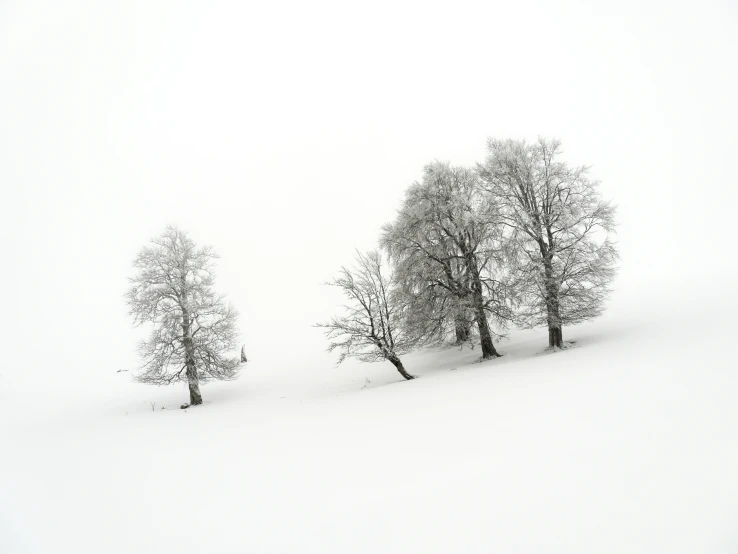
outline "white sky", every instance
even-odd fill
[[[420,176],[422,165],[436,158],[463,165],[483,160],[487,136],[535,139],[538,134],[562,138],[570,162],[591,164],[605,194],[620,206],[621,287],[658,283],[677,273],[688,279],[736,270],[736,163],[738,148],[738,8],[736,2],[476,2],[336,2],[28,1],[0,0],[0,159],[2,267],[0,274],[5,309],[0,321],[5,353],[0,371],[105,372],[138,364],[134,332],[123,298],[134,254],[169,222],[180,224],[197,242],[212,244],[220,254],[218,286],[241,311],[241,327],[250,357],[273,357],[275,365],[308,371],[311,363],[330,363],[321,332],[309,326],[335,312],[336,295],[320,285],[352,258],[354,248],[372,247],[382,224],[392,218],[407,185]]]

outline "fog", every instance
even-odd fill
[[[591,165],[605,195],[619,206],[621,266],[614,303],[629,290],[655,288],[665,280],[706,280],[735,273],[738,125],[738,9],[733,2],[673,3],[478,2],[269,3],[209,2],[25,2],[5,0],[0,5],[0,160],[3,316],[0,321],[5,353],[0,374],[31,373],[52,382],[137,366],[137,338],[123,298],[135,253],[170,222],[187,230],[198,243],[212,244],[220,255],[217,285],[241,311],[241,328],[250,358],[274,357],[275,371],[296,372],[336,362],[314,322],[330,317],[341,297],[321,284],[352,259],[354,248],[373,248],[381,225],[392,218],[407,186],[420,177],[423,165],[435,159],[468,165],[483,160],[487,136],[535,139],[539,135],[560,137],[570,163]]]

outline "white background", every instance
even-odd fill
[[[0,438],[0,550],[3,554],[90,553],[396,552],[735,553],[738,515],[738,375],[734,369],[737,298],[738,9],[735,2],[642,2],[368,3],[0,1]],[[420,379],[404,382],[389,364],[336,363],[315,323],[334,314],[341,297],[323,285],[355,251],[373,247],[382,224],[392,219],[406,188],[434,158],[461,165],[483,161],[487,136],[534,139],[539,135],[560,137],[570,163],[591,165],[604,195],[618,205],[621,270],[605,317],[563,332],[580,347],[544,356],[545,330],[515,332],[498,346],[504,357],[478,365],[478,350],[419,351],[402,359]],[[123,300],[136,252],[170,222],[220,252],[217,286],[238,307],[249,360],[237,382],[205,386],[203,407],[180,411],[187,388],[134,385],[121,369],[135,369],[137,337]]]
[[[736,154],[738,143],[738,11],[734,2],[589,2],[419,3],[273,2],[19,2],[0,2],[0,167],[3,312],[0,321],[4,348],[1,372],[35,372],[51,380],[135,367],[138,332],[132,329],[123,298],[135,253],[168,223],[180,224],[197,242],[212,244],[220,254],[218,286],[240,310],[243,341],[254,360],[279,352],[278,365],[298,372],[309,363],[332,364],[320,332],[310,325],[331,315],[339,298],[320,284],[352,259],[354,248],[373,248],[380,226],[392,218],[406,187],[419,176],[423,165],[435,158],[468,165],[483,159],[488,136],[536,139],[537,134],[560,137],[569,161],[591,165],[605,196],[619,204],[621,267],[618,289],[707,278],[735,271]]]

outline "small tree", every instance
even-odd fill
[[[349,301],[345,308],[345,315],[333,318],[327,323],[316,325],[325,329],[325,333],[330,341],[329,352],[338,349],[342,351],[338,364],[342,363],[347,357],[353,357],[365,362],[374,362],[384,360],[391,362],[402,376],[408,380],[416,378],[406,371],[399,356],[409,351],[413,345],[400,328],[404,308],[397,293],[392,270],[385,270],[381,254],[377,251],[372,251],[366,254],[357,253],[355,269],[342,268],[340,275],[328,284],[340,288]]]
[[[611,237],[614,230],[614,207],[600,198],[597,181],[588,178],[588,167],[570,167],[559,159],[561,148],[560,141],[540,139],[534,144],[510,140],[488,140],[489,155],[480,170],[487,190],[509,232],[511,259],[516,281],[516,289],[524,309],[519,313],[520,322],[528,326],[547,324],[549,332],[549,346],[561,348],[563,344],[562,326],[574,324],[596,317],[602,312],[615,271],[617,252]]]
[[[134,377],[140,382],[163,385],[186,380],[189,385],[190,405],[202,404],[199,382],[213,379],[228,380],[236,378],[239,360],[226,354],[235,348],[237,312],[230,304],[226,304],[222,295],[216,295],[212,288],[214,283],[213,264],[217,256],[209,246],[197,247],[187,234],[170,225],[163,234],[151,241],[151,245],[142,249],[134,261],[137,274],[129,280],[132,285],[127,294],[127,301],[135,324],[152,323],[153,329],[149,339],[141,341],[140,352],[144,360],[141,372]]]

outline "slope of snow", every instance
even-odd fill
[[[102,372],[99,381],[38,383],[4,374],[0,418],[5,446],[0,461],[0,546],[2,554],[197,552],[315,553],[440,552],[578,553],[731,552],[738,551],[738,375],[734,360],[736,298],[698,294],[670,298],[651,289],[644,296],[618,295],[610,313],[601,320],[564,331],[577,347],[561,352],[545,353],[545,331],[517,331],[499,345],[503,359],[477,364],[478,350],[429,350],[406,357],[406,366],[421,378],[405,383],[389,364],[352,364],[299,371],[279,364],[279,358],[250,362],[238,382],[206,385],[204,407],[178,410],[186,395],[182,388],[158,389],[130,383],[126,373]]]

